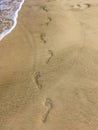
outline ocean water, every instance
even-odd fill
[[[24,2],[24,0],[0,0],[0,40],[1,40],[12,31],[15,27],[17,23],[18,13],[20,10]]]

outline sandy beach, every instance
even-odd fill
[[[16,27],[12,31],[12,32],[5,37],[0,41],[0,130],[67,130],[98,130],[98,2],[94,0],[69,0],[25,0],[22,8],[19,13]]]

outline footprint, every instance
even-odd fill
[[[51,59],[53,56],[54,55],[52,50],[48,50],[50,56],[49,57],[46,63],[48,64]]]
[[[52,18],[50,17],[48,17],[48,22],[45,24],[48,26],[52,20]]]
[[[41,9],[43,9],[43,11],[48,12],[47,6],[41,6]]]
[[[53,107],[53,104],[51,99],[50,98],[46,98],[45,102],[44,103],[44,107],[45,105],[46,109],[42,117],[42,121],[44,124],[47,120],[47,118],[50,112]]]
[[[72,10],[73,9],[77,9],[82,10],[88,8],[92,7],[91,6],[91,4],[87,3],[83,4],[81,4],[71,5]]]
[[[34,77],[35,81],[36,84],[39,89],[43,88],[42,87],[42,85],[39,80],[39,79],[41,76],[40,72],[36,72]]]
[[[40,38],[43,42],[45,45],[47,42],[45,39],[46,34],[44,33],[43,32],[40,36]]]

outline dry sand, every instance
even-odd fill
[[[19,14],[18,23],[15,29],[0,42],[0,130],[67,130],[98,130],[98,10],[97,1],[91,0],[86,1],[80,0],[69,0],[71,1],[63,0],[26,0]]]

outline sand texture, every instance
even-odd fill
[[[49,0],[26,0],[19,14],[17,25],[14,30],[1,41],[0,42],[0,130],[98,130],[98,1],[92,0]]]

